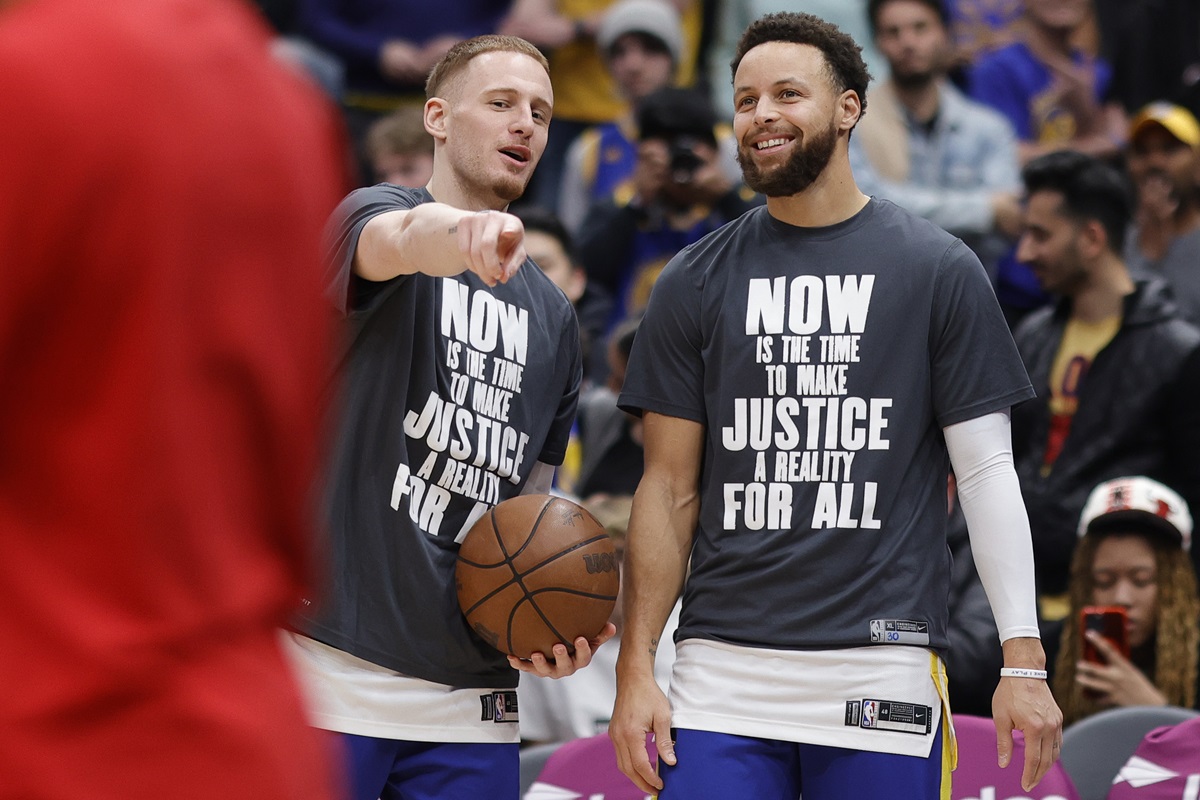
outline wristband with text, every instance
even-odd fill
[[[1009,668],[1005,667],[1000,669],[1000,676],[1005,677],[1028,678],[1042,680],[1047,680],[1048,674],[1046,670],[1019,668]]]

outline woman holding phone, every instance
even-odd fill
[[[1052,686],[1067,725],[1104,708],[1116,706],[1153,705],[1196,706],[1200,636],[1200,606],[1195,572],[1188,555],[1193,524],[1187,505],[1177,493],[1159,482],[1141,476],[1115,479],[1096,486],[1084,508],[1079,526],[1080,540],[1073,557],[1070,580],[1071,612],[1064,621]]]

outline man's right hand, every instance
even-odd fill
[[[498,211],[481,211],[464,215],[450,231],[456,232],[458,248],[469,270],[475,273],[489,286],[507,282],[516,273],[527,257],[524,241],[524,227],[520,219],[514,215]]]
[[[379,68],[381,73],[391,81],[403,84],[417,83],[423,79],[424,75],[421,64],[421,49],[409,42],[398,39],[385,41],[379,53]]]
[[[671,714],[668,700],[651,675],[632,679],[618,679],[617,698],[609,728],[609,735],[613,742],[619,768],[643,793],[656,794],[664,785],[650,761],[646,747],[646,733],[653,733],[659,759],[668,764],[675,765],[676,761],[671,733]]]

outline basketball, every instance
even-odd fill
[[[576,637],[593,638],[601,632],[614,610],[619,584],[619,569],[614,546],[603,526],[584,508],[566,499],[545,495],[523,495],[501,502],[476,522],[461,543],[456,568],[456,585],[459,604],[471,628],[494,648],[527,660],[534,651],[549,655],[553,646],[561,642],[572,652]]]

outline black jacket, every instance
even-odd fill
[[[1049,429],[1050,372],[1070,313],[1070,300],[1033,312],[1017,327],[1014,337],[1038,397],[1014,408],[1012,420],[1014,458],[1032,528],[1039,593],[1056,594],[1066,591],[1070,559],[1075,545],[1080,514],[1090,490],[1103,481],[1127,475],[1147,475],[1178,490],[1193,509],[1200,509],[1200,330],[1181,319],[1162,280],[1139,281],[1134,292],[1126,298],[1121,326],[1111,342],[1097,354],[1079,389],[1078,406],[1062,450],[1048,475],[1041,474]]]

